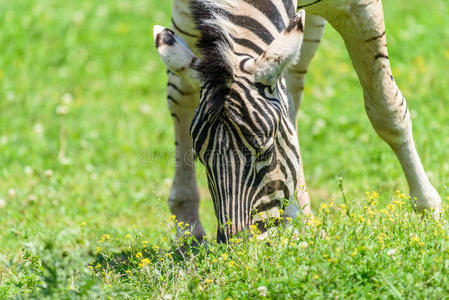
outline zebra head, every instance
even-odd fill
[[[297,186],[297,174],[300,162],[298,145],[295,127],[290,117],[288,94],[283,74],[284,70],[297,59],[302,41],[304,22],[304,11],[290,15],[282,29],[276,32],[272,32],[259,23],[260,27],[244,27],[243,19],[220,6],[211,8],[212,1],[193,1],[192,12],[201,35],[197,45],[202,58],[195,56],[185,43],[172,30],[155,25],[154,32],[155,43],[161,57],[169,69],[200,89],[200,101],[191,124],[191,135],[194,152],[205,167],[209,186],[219,224],[217,239],[224,242],[237,232],[255,225],[264,232],[263,217],[277,217],[286,200],[293,199]],[[244,36],[252,33],[264,37],[256,47],[251,44],[242,42]],[[229,4],[237,3],[232,1],[223,1]]]

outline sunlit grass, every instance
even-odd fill
[[[27,246],[23,263],[29,286],[25,286],[27,292],[34,292],[42,295],[50,291],[56,297],[69,294],[94,296],[101,292],[103,296],[144,297],[149,295],[162,299],[219,298],[266,297],[276,299],[345,297],[370,297],[439,298],[449,287],[448,273],[449,261],[449,230],[447,206],[443,208],[439,219],[416,215],[409,207],[410,198],[397,191],[392,197],[392,202],[383,208],[379,207],[377,192],[367,192],[364,198],[363,207],[351,207],[331,201],[322,203],[314,218],[302,217],[296,220],[288,219],[286,225],[271,228],[263,239],[256,228],[231,239],[228,244],[218,244],[214,241],[198,246],[185,224],[176,223],[174,215],[167,219],[164,227],[165,235],[158,240],[148,241],[138,226],[133,225],[123,234],[104,233],[89,244],[95,236],[85,222],[72,232],[72,237],[86,246],[80,253],[66,253],[58,248],[67,242],[60,239],[58,246],[46,244],[43,248],[33,244]],[[53,280],[52,272],[73,279],[73,285],[68,287]],[[71,266],[57,264],[61,260],[71,261]],[[184,229],[184,233],[176,239],[178,228]],[[285,221],[282,215],[276,221]],[[37,248],[40,256],[34,254]]]

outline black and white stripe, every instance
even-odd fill
[[[284,200],[293,197],[297,182],[296,176],[299,166],[299,150],[295,129],[289,118],[288,95],[282,75],[274,86],[267,86],[255,81],[253,74],[246,69],[246,63],[262,54],[279,34],[288,27],[295,13],[295,1],[261,1],[255,0],[229,1],[193,0],[191,6],[191,11],[197,28],[201,34],[197,46],[202,55],[202,61],[198,67],[203,80],[201,100],[191,124],[191,133],[194,151],[205,167],[219,225],[217,237],[219,241],[226,241],[231,235],[256,223],[254,213],[267,212],[279,209],[285,204]]]

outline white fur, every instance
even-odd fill
[[[191,65],[192,60],[199,62],[199,60],[193,53],[182,39],[175,34],[174,36],[177,41],[172,45],[162,45],[157,49],[160,56],[164,62],[167,67],[173,72],[179,75],[189,81],[193,86],[198,87],[201,85],[199,80],[200,76],[196,69],[192,68]],[[153,29],[153,37],[156,41],[157,36],[163,34],[165,28],[159,25],[155,25]]]
[[[301,47],[303,39],[303,33],[295,29],[289,32],[285,30],[278,35],[265,52],[265,53],[255,60],[253,68],[255,69],[255,80],[268,85],[273,85],[277,82],[278,78],[285,68],[297,61],[300,52],[298,51]],[[304,10],[300,10],[296,16],[301,18],[302,22],[304,22],[305,16]]]

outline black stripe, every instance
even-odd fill
[[[234,82],[243,90],[247,99],[263,116],[263,117],[273,130],[275,130],[275,124],[273,121],[274,116],[272,114],[274,110],[265,100],[261,101],[257,101],[251,96],[250,92],[245,85],[238,81]],[[239,94],[236,92],[235,98],[240,99],[243,104],[245,104],[241,99]],[[276,117],[281,117],[277,115]]]
[[[191,33],[190,33],[184,30],[179,27],[178,27],[173,18],[171,20],[173,26],[175,30],[176,31],[181,34],[183,34],[187,36],[195,38],[199,38],[201,36]]]
[[[265,203],[260,204],[257,208],[257,213],[262,212],[268,211],[269,210],[275,207],[281,208],[282,204],[281,200],[277,199],[275,199],[275,200]],[[273,192],[275,191],[277,190],[273,190]]]
[[[405,119],[408,113],[408,106],[406,106],[405,113],[404,112],[403,121]]]
[[[385,37],[386,32],[384,31],[383,33],[379,35],[369,39],[364,42],[369,42],[382,38],[384,35]]]
[[[174,83],[168,82],[167,85],[167,87],[170,87],[174,89],[181,95],[185,95],[192,94],[187,92],[186,92],[177,87]]]
[[[293,3],[293,1],[291,0],[283,0],[283,3],[288,16],[291,17],[295,14],[295,9]]]
[[[282,190],[284,193],[284,198],[289,198],[289,190],[288,188],[282,180],[275,180],[265,184],[264,186],[259,192],[256,196],[255,199],[259,199],[263,197],[263,196],[267,196],[272,194],[277,191]],[[275,202],[274,203],[276,204],[269,208],[271,208],[278,205],[280,207],[282,203],[278,200],[277,204],[275,199],[269,203]],[[259,211],[259,208],[257,208],[257,211]],[[262,205],[258,206],[261,207]],[[264,208],[266,207],[265,205]]]
[[[169,95],[168,94],[167,98],[170,102],[171,101],[176,104],[179,105],[179,102],[171,96]]]
[[[245,28],[249,30],[255,34],[261,39],[268,45],[274,40],[274,38],[270,32],[261,24],[256,20],[252,18],[247,16],[237,15],[230,15],[230,20],[237,25]]]
[[[317,0],[313,2],[308,4],[302,5],[297,7],[297,9],[300,9],[311,6],[320,2],[321,1],[323,0]]]
[[[374,59],[376,60],[380,58],[382,58],[389,59],[388,55],[387,55],[380,53],[376,55]]]
[[[171,113],[171,116],[175,119],[176,119],[177,122],[180,122],[180,120],[178,116],[174,113]]]
[[[264,52],[261,48],[251,41],[247,39],[243,38],[239,38],[233,37],[232,38],[236,43],[245,47],[253,50],[259,55],[260,55]]]
[[[320,43],[321,40],[317,39],[303,39],[304,42],[313,43]]]
[[[243,0],[246,2],[250,4],[256,8],[260,11],[271,21],[278,31],[279,32],[281,32],[286,26],[282,18],[282,16],[275,5],[270,1],[250,0]]]

